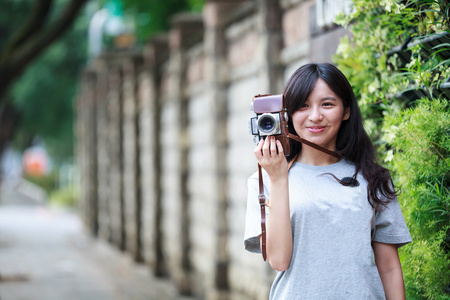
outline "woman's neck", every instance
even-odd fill
[[[321,151],[313,148],[304,144],[303,143],[302,148],[302,149],[297,159],[297,163],[298,162],[309,165],[320,166],[330,165],[338,162],[340,159],[332,156]]]

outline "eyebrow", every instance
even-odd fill
[[[322,100],[320,101],[332,100],[336,101],[338,100],[334,97],[332,96],[328,96],[320,99]]]

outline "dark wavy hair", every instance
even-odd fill
[[[296,70],[287,82],[284,92],[285,102],[289,116],[289,132],[292,134],[297,134],[294,129],[291,116],[304,105],[313,90],[317,80],[321,78],[342,101],[345,109],[350,108],[350,114],[349,119],[343,121],[338,132],[336,147],[336,151],[342,155],[346,160],[355,164],[355,173],[351,181],[343,181],[333,176],[338,181],[344,185],[352,185],[352,182],[357,182],[356,177],[359,171],[368,183],[367,189],[368,195],[368,200],[373,207],[377,208],[384,206],[397,197],[397,192],[392,181],[389,170],[379,165],[376,161],[376,153],[372,143],[368,135],[364,129],[361,113],[352,88],[346,77],[338,68],[331,64],[325,63],[311,63],[303,66]],[[301,150],[301,144],[290,139],[291,154],[287,157],[288,161],[294,159]]]

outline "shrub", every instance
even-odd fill
[[[55,204],[59,206],[70,207],[75,207],[78,197],[78,192],[76,188],[74,187],[68,187],[70,186],[55,190],[51,193],[49,197],[50,203]]]
[[[413,243],[401,249],[400,253],[402,260],[405,282],[408,294],[408,299],[420,299],[424,296],[428,299],[450,299],[450,295],[445,295],[443,288],[445,284],[450,284],[450,258],[449,245],[444,242],[450,235],[450,122],[449,101],[423,99],[413,108],[404,110],[398,114],[386,117],[384,126],[388,142],[396,149],[392,157],[391,164],[396,173],[396,178],[402,189],[399,199],[413,239]]]
[[[56,187],[57,185],[57,174],[56,172],[52,172],[46,175],[40,176],[27,175],[27,174],[23,175],[23,178],[35,184],[44,189],[47,194],[51,193]]]

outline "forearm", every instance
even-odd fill
[[[376,242],[373,242],[372,246],[374,251],[376,263],[378,270],[384,289],[387,300],[405,300],[405,290],[402,271],[400,260],[398,255],[397,246],[392,244],[388,244]]]
[[[402,271],[401,267],[395,269],[385,272],[380,272],[380,276],[384,287],[385,295],[387,300],[405,300],[405,293],[403,277]]]
[[[292,254],[292,232],[290,218],[289,198],[288,187],[288,179],[287,176],[271,182],[269,212],[266,231],[266,247],[268,260],[273,269],[281,271],[286,270],[289,266]]]

